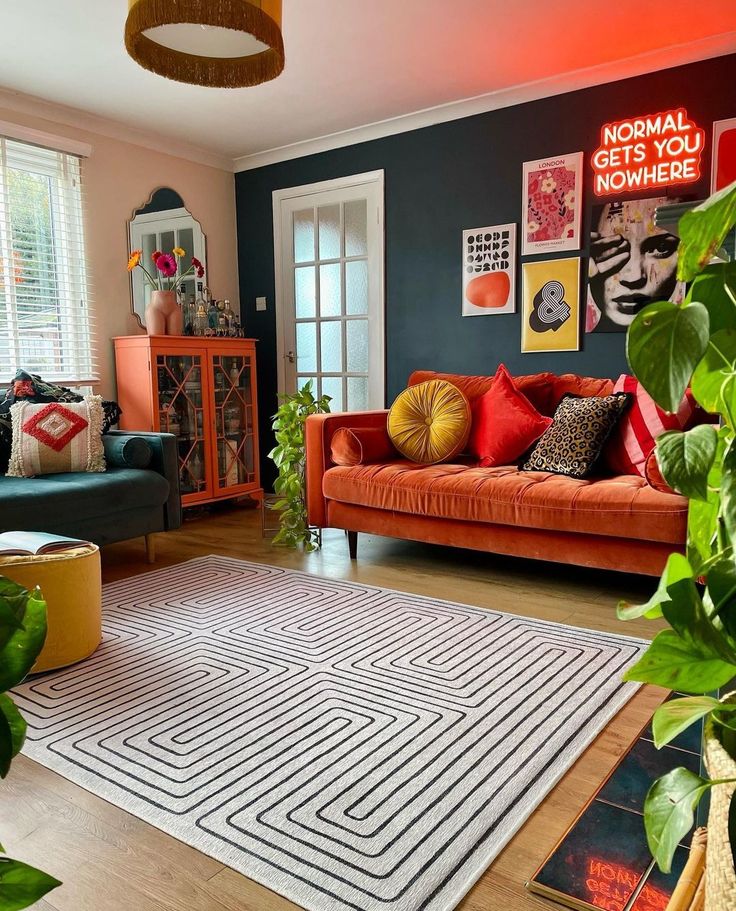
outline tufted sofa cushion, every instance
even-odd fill
[[[0,477],[0,505],[1,527],[20,530],[39,529],[54,531],[66,522],[85,522],[114,515],[128,510],[160,508],[166,503],[170,489],[168,481],[155,471],[126,468],[113,468],[103,473],[75,472],[26,478]]]
[[[644,478],[633,476],[580,480],[543,472],[522,472],[513,467],[477,468],[461,464],[418,465],[405,460],[395,460],[388,463],[331,468],[323,475],[323,494],[328,499],[402,513],[532,528],[595,534],[680,545],[686,536],[687,500],[679,495],[660,492],[649,486]]]

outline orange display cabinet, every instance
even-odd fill
[[[263,495],[259,475],[259,462],[255,340],[208,337],[138,335],[114,338],[118,397],[122,413],[120,429],[132,431],[139,430],[173,433],[177,438],[182,502],[185,506],[248,495],[261,501]]]

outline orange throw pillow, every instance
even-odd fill
[[[462,451],[467,441],[471,423],[471,410],[467,397],[452,383],[442,380],[430,380],[405,389],[396,399],[389,412],[387,423],[388,433],[395,448],[406,458],[418,463],[432,464],[449,460]]]
[[[384,427],[370,427],[368,428],[340,428],[333,434],[331,442],[331,458],[334,465],[351,467],[357,465],[378,463],[395,459],[398,455]]]
[[[468,443],[470,453],[479,459],[482,467],[514,464],[544,433],[552,423],[552,418],[540,414],[523,393],[519,391],[505,366],[501,363],[487,392],[474,402],[471,432]]]
[[[660,492],[677,495],[675,491],[668,485],[663,476],[658,464],[656,457],[656,451],[652,450],[647,458],[645,465],[645,478],[649,486]]]

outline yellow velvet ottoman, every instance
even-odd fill
[[[48,631],[44,646],[32,670],[36,673],[66,666],[86,658],[96,650],[101,640],[101,573],[99,548],[95,545],[86,545],[48,555],[0,557],[0,574],[31,590],[39,586],[47,603]]]

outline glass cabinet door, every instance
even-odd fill
[[[252,375],[252,357],[245,354],[233,354],[215,353],[212,355],[215,419],[215,446],[216,454],[215,493],[221,493],[242,485],[252,485],[256,483]]]
[[[156,369],[159,421],[160,431],[174,434],[177,438],[181,493],[185,495],[206,494],[207,482],[206,464],[207,460],[204,427],[203,355],[198,354],[156,354]]]

